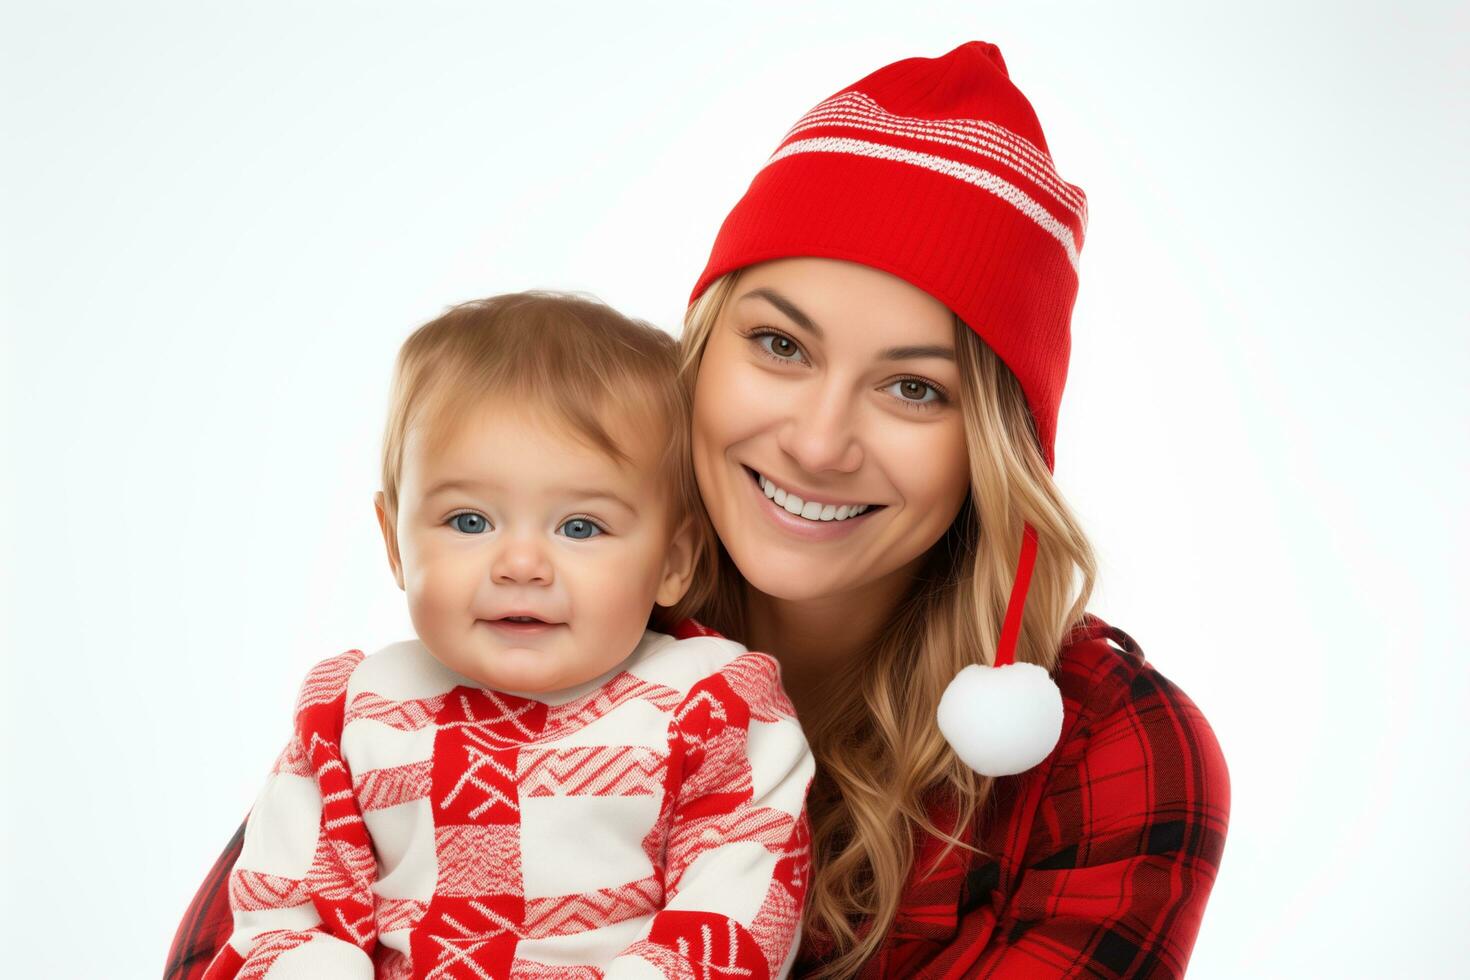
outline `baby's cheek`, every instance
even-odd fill
[[[613,646],[629,648],[621,651],[625,655],[641,637],[653,600],[654,586],[651,582],[646,560],[641,555],[625,553],[616,560],[600,564],[595,579],[586,580],[582,590],[583,608],[596,625],[596,631]]]
[[[453,561],[421,562],[413,568],[411,577],[405,579],[412,613],[417,624],[422,617],[426,626],[431,628],[443,625],[443,621],[455,615],[468,615],[470,597],[473,590],[473,583],[467,581],[463,570],[457,568]]]

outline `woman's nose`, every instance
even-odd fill
[[[859,468],[863,459],[855,407],[838,385],[810,385],[802,397],[793,400],[789,417],[781,427],[778,444],[804,471],[815,474],[824,471],[852,472]]]
[[[544,545],[530,535],[507,536],[503,540],[493,560],[491,574],[494,581],[501,584],[550,584],[555,575]]]

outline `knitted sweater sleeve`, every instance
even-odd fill
[[[672,809],[665,865],[665,900],[645,936],[624,950],[608,967],[605,980],[738,974],[748,978],[785,977],[795,956],[809,872],[809,830],[804,800],[816,765],[791,705],[780,686],[777,661],[765,654],[746,653],[692,687],[675,712],[669,730]]]
[[[303,684],[296,710],[293,736],[273,768],[247,819],[241,852],[229,876],[229,902],[234,928],[204,974],[205,980],[245,977],[284,980],[299,978],[373,978],[372,953],[375,943],[371,886],[375,871],[374,859],[340,748],[347,680],[363,656],[358,650],[318,663]]]

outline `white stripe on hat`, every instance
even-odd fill
[[[1042,189],[1050,192],[1059,205],[1080,220],[1084,220],[1084,205],[1072,199],[1072,195],[1065,195],[1033,167],[1003,149],[998,151],[991,146],[972,139],[952,138],[869,121],[841,113],[825,113],[822,117],[803,122],[791,130],[793,134],[820,127],[833,126],[904,137],[957,147],[1007,165],[1036,182]]]
[[[815,152],[843,153],[910,164],[958,179],[995,194],[1032,220],[1061,244],[1075,273],[1078,267],[1079,245],[1072,229],[1024,191],[998,175],[980,167],[921,152],[870,141],[836,137],[818,137],[784,144],[767,162],[767,166],[792,155]]]
[[[957,147],[1005,163],[1049,192],[1066,209],[1086,222],[1086,199],[1080,190],[1062,180],[1049,156],[1026,139],[998,124],[987,120],[953,119],[936,120],[896,115],[884,109],[870,97],[860,92],[847,92],[823,102],[804,115],[786,135],[785,141],[800,132],[820,126],[843,127],[900,136]]]
[[[876,100],[862,92],[851,91],[829,99],[815,107],[808,115],[829,108],[838,108],[860,113],[876,120],[937,131],[947,131],[984,138],[988,136],[1011,148],[1043,171],[1049,173],[1065,188],[1076,190],[1061,180],[1049,155],[1023,136],[991,120],[954,117],[936,119],[898,115],[883,108]]]

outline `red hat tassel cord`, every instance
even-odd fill
[[[1000,636],[994,666],[968,665],[961,670],[947,687],[936,712],[939,729],[961,760],[981,775],[995,777],[1015,774],[1030,769],[1049,755],[1059,739],[1063,717],[1061,693],[1044,668],[1014,661],[1023,611],[1037,552],[1037,536],[1033,527],[1025,523],[1019,561]]]

